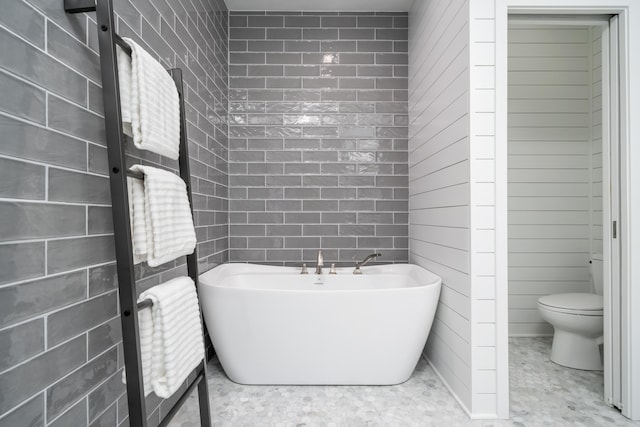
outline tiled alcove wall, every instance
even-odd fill
[[[0,232],[0,427],[115,425],[128,422],[125,390],[121,381],[123,365],[111,219],[99,61],[97,53],[97,29],[93,14],[65,15],[62,0],[10,0],[0,12]],[[201,272],[227,260],[227,15],[223,0],[148,1],[116,0],[117,28],[121,35],[134,38],[168,67],[182,67],[186,88],[188,130]],[[184,258],[153,269],[144,266],[137,269],[140,290],[185,273]],[[133,149],[128,145],[129,160],[175,169],[178,165],[154,154]],[[156,425],[171,405],[151,394],[147,405],[150,425]]]
[[[350,264],[375,251],[383,252],[382,262],[407,262],[407,174],[407,13],[300,13],[230,12],[230,260],[298,265],[302,261],[314,262],[317,249],[324,249],[325,260]]]

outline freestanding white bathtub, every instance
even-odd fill
[[[352,275],[353,268],[339,268],[336,275],[316,274],[301,275],[298,268],[247,264],[223,264],[200,276],[199,293],[205,319],[215,350],[225,372],[232,381],[243,384],[366,385],[389,385],[401,383],[409,379],[419,359],[432,325],[441,286],[441,278],[418,266],[403,264],[363,267],[363,275]]]

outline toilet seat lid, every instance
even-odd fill
[[[541,305],[547,306],[553,309],[557,309],[561,310],[586,312],[593,315],[602,314],[603,310],[603,298],[601,295],[586,293],[566,293],[562,294],[554,294],[541,297],[538,301]]]

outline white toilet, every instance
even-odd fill
[[[599,347],[602,343],[603,329],[603,264],[602,255],[593,255],[590,266],[591,278],[595,293],[569,293],[548,295],[538,299],[538,308],[543,319],[554,326],[554,335],[550,359],[554,362],[567,367],[584,370],[603,370],[603,363]]]

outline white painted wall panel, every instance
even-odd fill
[[[508,152],[509,266],[509,311],[510,335],[529,335],[552,334],[552,327],[541,319],[537,309],[537,299],[544,294],[566,292],[590,292],[588,263],[590,256],[592,189],[593,172],[591,167],[593,151],[591,122],[592,108],[591,96],[592,76],[592,37],[589,27],[555,27],[514,25],[509,30],[509,79]]]
[[[426,160],[409,169],[414,169],[417,177],[410,177],[410,182],[409,195],[416,196],[425,192],[431,191],[446,187],[468,183],[468,177],[467,179],[469,165],[467,160],[458,157],[450,158],[450,163],[443,165],[441,161],[447,159],[434,159],[435,155],[430,159]],[[435,160],[439,160],[437,165],[432,164]],[[467,145],[462,143],[459,145]]]
[[[601,29],[592,27],[591,32],[592,47],[591,68],[592,72],[591,89],[592,104],[591,123],[591,199],[591,250],[592,254],[603,254],[603,236],[602,232],[603,216],[603,183],[602,178],[603,168],[602,159],[603,161],[602,108],[602,46]]]
[[[464,113],[461,117],[456,118],[454,122],[448,124],[446,128],[442,129],[431,129],[424,134],[420,135],[416,134],[412,136],[418,145],[414,147],[409,156],[409,165],[429,160],[434,155],[452,144],[461,143],[461,146],[457,148],[466,153],[468,133],[468,117]]]
[[[463,228],[442,227],[426,225],[410,224],[409,229],[409,235],[411,235],[412,239],[423,241],[429,241],[435,244],[445,245],[454,248],[469,251],[468,238],[468,231]]]
[[[471,219],[470,223],[471,271],[472,383],[472,412],[474,417],[495,417],[497,413],[498,365],[496,346],[497,342],[496,281],[496,229],[495,204],[496,200],[495,149],[496,118],[495,113],[495,20],[492,12],[493,1],[475,0],[470,3],[470,94],[469,98],[470,178],[470,203]],[[495,356],[492,361],[483,356],[488,354]],[[488,334],[490,340],[485,339],[484,334]]]
[[[469,3],[465,0],[425,0],[415,2],[410,13],[409,46],[409,147],[410,261],[429,269],[443,278],[443,287],[433,327],[425,351],[430,362],[451,390],[467,410],[471,411],[471,362],[469,216],[469,141],[468,137],[469,55]]]

